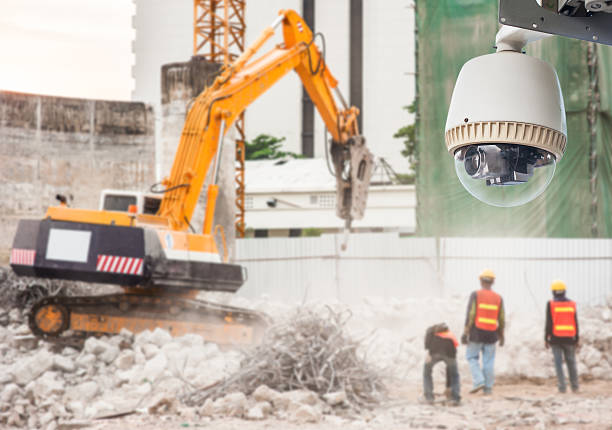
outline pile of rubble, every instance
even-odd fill
[[[358,352],[362,343],[347,336],[345,326],[350,317],[349,312],[337,313],[329,308],[323,314],[304,309],[300,309],[283,320],[269,327],[261,343],[247,352],[241,361],[239,370],[228,378],[214,385],[194,392],[185,397],[186,403],[195,405],[214,400],[225,393],[233,391],[256,395],[258,390],[267,389],[266,393],[271,393],[270,388],[283,392],[302,392],[313,398],[320,396],[333,405],[350,405],[356,409],[377,406],[383,397],[385,389],[381,374],[374,366],[364,360]]]
[[[59,347],[33,339],[18,310],[11,310],[11,323],[6,327],[0,327],[0,382],[3,388],[0,394],[0,425],[34,428],[54,428],[60,421],[91,418],[138,409],[166,410],[160,406],[169,401],[173,409],[179,406],[175,399],[188,391],[216,382],[218,378],[236,370],[239,363],[239,353],[234,351],[221,352],[216,345],[204,342],[200,336],[188,335],[174,339],[164,330],[146,331],[135,336],[127,331],[113,337],[89,338],[80,351],[70,347]]]
[[[72,281],[25,277],[18,277],[12,270],[7,267],[0,266],[0,323],[7,323],[8,310],[13,308],[26,309],[39,299],[46,296],[53,295],[87,295],[107,293],[112,293],[120,289],[110,286],[104,285],[102,286],[94,284]]]
[[[134,334],[124,331],[113,337],[88,338],[81,350],[40,341],[32,337],[19,309],[9,311],[10,319],[8,326],[0,326],[0,381],[3,388],[0,393],[0,425],[32,428],[53,429],[63,422],[112,416],[137,411],[152,414],[177,414],[188,419],[197,419],[227,416],[256,420],[264,419],[272,416],[297,422],[316,422],[334,409],[347,409],[356,402],[357,386],[339,389],[337,384],[324,395],[305,389],[293,389],[289,386],[282,392],[261,384],[248,392],[223,390],[220,395],[200,401],[180,402],[205,387],[216,386],[228,376],[239,374],[241,363],[250,356],[235,350],[222,350],[194,334],[172,339],[169,333],[161,329]],[[337,340],[336,346],[351,346],[344,351],[333,348],[323,360],[334,359],[328,355],[333,353],[342,360],[355,360],[354,351],[357,345],[341,338],[341,332],[327,332],[330,347]],[[352,361],[351,377],[340,378],[341,368],[337,369],[339,382],[352,381],[355,385],[365,377],[357,366],[363,363]],[[380,381],[371,382],[380,388]]]

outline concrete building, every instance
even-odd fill
[[[326,62],[340,83],[339,87],[347,100],[361,108],[362,129],[374,154],[385,158],[397,171],[405,172],[409,167],[400,154],[401,142],[392,136],[398,129],[412,121],[409,114],[402,109],[414,100],[414,11],[410,0],[365,1],[361,0],[273,0],[259,1],[251,0],[246,2],[246,41],[248,46],[274,20],[279,10],[291,8],[311,16],[314,31],[324,33]],[[133,22],[135,29],[133,76],[135,80],[133,100],[144,101],[154,106],[158,123],[156,129],[157,154],[162,154],[160,134],[160,104],[161,68],[164,64],[186,61],[192,56],[193,36],[193,0],[134,0],[136,13]],[[248,108],[246,116],[247,138],[251,139],[262,133],[286,138],[284,149],[298,153],[312,153],[316,157],[324,157],[324,126],[317,114],[313,124],[303,118],[304,105],[302,87],[297,75],[291,73]],[[278,34],[261,49],[263,53],[282,41],[282,35]],[[156,169],[158,176],[165,176],[159,156]]]
[[[336,216],[335,177],[331,175],[324,159],[291,159],[287,160],[247,161],[248,179],[246,189],[246,222],[248,236],[263,237],[278,237],[312,235],[339,232],[343,230],[344,222]],[[392,185],[389,177],[377,166],[368,195],[368,205],[364,218],[353,222],[353,232],[397,232],[411,234],[415,231],[416,223],[415,213],[416,203],[415,185]]]
[[[100,100],[56,97],[0,91],[0,181],[4,195],[0,210],[0,263],[8,259],[8,251],[11,246],[19,219],[42,219],[48,206],[57,204],[56,193],[71,197],[70,204],[78,208],[97,209],[101,191],[105,189],[114,189],[146,191],[154,181],[153,166],[154,155],[153,112],[151,107],[142,103],[104,101]]]

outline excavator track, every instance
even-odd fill
[[[37,301],[32,307],[28,315],[29,327],[34,335],[46,341],[67,346],[81,346],[88,336],[116,335],[124,328],[136,333],[149,329],[162,328],[168,330],[172,336],[179,336],[190,333],[201,335],[205,340],[223,345],[232,345],[241,346],[255,344],[260,340],[270,319],[263,313],[202,300],[170,295],[160,296],[134,293],[93,296],[48,296]]]

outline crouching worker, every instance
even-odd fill
[[[431,404],[434,400],[432,371],[435,364],[442,361],[446,364],[446,385],[447,393],[450,388],[450,395],[451,405],[456,406],[460,404],[460,380],[456,358],[456,354],[458,342],[445,323],[441,323],[428,328],[425,337],[425,348],[428,352],[424,367],[423,376],[424,393],[425,401]]]

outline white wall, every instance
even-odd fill
[[[313,191],[304,192],[247,192],[246,224],[248,228],[261,229],[319,228],[326,229],[342,229],[345,221],[337,217],[335,206],[336,195],[334,191]],[[368,204],[363,219],[353,221],[353,228],[386,228],[395,231],[412,232],[416,231],[416,191],[413,185],[403,186],[382,186],[370,187],[368,195]],[[277,208],[269,208],[266,202],[273,198],[278,199]]]
[[[315,31],[323,33],[326,41],[326,55],[325,60],[331,72],[338,81],[338,86],[344,97],[349,103],[349,25],[349,0],[339,0],[325,1],[317,0],[315,7]],[[324,124],[318,113],[315,113],[314,143],[315,147],[315,157],[325,157],[324,148]],[[322,49],[321,43],[317,39],[318,49]]]
[[[133,51],[135,55],[135,63],[132,70],[132,74],[135,79],[135,85],[132,95],[132,100],[145,102],[156,106],[160,105],[161,83],[161,66],[168,63],[186,61],[190,59],[193,49],[193,0],[134,0],[136,8],[133,24],[136,31],[135,38],[133,42]]]
[[[377,156],[385,157],[398,171],[406,171],[408,163],[400,154],[402,146],[401,140],[393,138],[393,134],[400,128],[412,122],[414,115],[408,113],[401,108],[411,104],[415,96],[415,65],[414,10],[412,0],[388,0],[384,1],[364,0],[364,66],[363,121],[364,134],[371,149]]]
[[[247,109],[245,117],[245,127],[247,139],[251,139],[260,134],[266,134],[286,138],[285,149],[293,152],[301,153],[301,82],[295,73],[290,73],[270,89]],[[262,31],[272,23],[278,15],[278,11],[282,9],[294,9],[301,13],[301,0],[272,0],[260,1],[246,0],[246,46],[248,46],[260,35]],[[282,42],[282,32],[280,26],[273,37],[262,48],[260,52],[264,53],[274,48],[274,46]]]
[[[135,82],[131,100],[138,101],[143,101],[153,106],[155,117],[155,177],[158,182],[167,174],[163,167],[163,150],[161,134],[161,69],[162,65],[175,62],[181,62],[189,60],[193,52],[193,0],[174,0],[170,2],[166,0],[133,0],[135,7],[135,14],[132,20],[135,31],[135,38],[133,42],[134,64],[132,68],[132,76]]]
[[[401,238],[396,234],[354,234],[349,237],[347,251],[340,250],[344,235],[326,235],[316,238],[241,239],[237,241],[237,262],[247,267],[250,278],[238,294],[248,297],[268,296],[272,300],[299,302],[303,300],[336,300],[354,304],[366,297],[379,296],[401,300],[413,297],[459,295],[463,297],[479,287],[478,274],[485,268],[492,268],[497,275],[494,289],[503,296],[507,312],[515,313],[527,312],[541,314],[550,295],[549,283],[554,279],[564,279],[568,286],[568,296],[578,302],[579,306],[589,304],[602,304],[612,293],[612,239],[535,239],[513,238],[509,239],[431,238]]]

